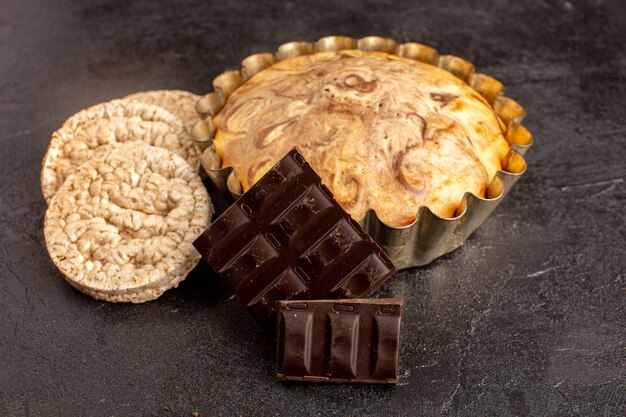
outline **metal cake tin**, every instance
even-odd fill
[[[214,91],[203,96],[196,104],[196,109],[202,119],[193,128],[192,137],[202,153],[201,159],[202,165],[208,176],[220,191],[235,198],[241,195],[241,186],[231,167],[223,167],[213,142],[216,129],[212,119],[222,109],[230,95],[250,77],[279,61],[299,56],[318,52],[357,49],[365,51],[380,51],[437,66],[452,73],[482,95],[493,108],[500,119],[503,133],[512,149],[502,163],[503,169],[496,174],[483,197],[466,192],[453,218],[444,218],[435,214],[426,206],[419,207],[414,223],[400,227],[389,226],[380,220],[374,210],[370,209],[359,222],[387,253],[399,269],[428,264],[437,258],[458,248],[489,216],[526,170],[526,163],[523,156],[533,142],[531,133],[521,124],[526,112],[516,101],[503,95],[504,87],[500,81],[488,75],[475,72],[473,64],[462,58],[450,55],[440,55],[436,49],[419,43],[398,43],[388,38],[369,36],[357,40],[341,36],[326,36],[315,42],[291,42],[283,44],[273,53],[260,53],[249,56],[242,61],[241,69],[224,71],[213,80]]]

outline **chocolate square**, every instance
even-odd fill
[[[297,150],[293,149],[217,219],[194,243],[198,251],[255,317],[264,322],[271,316],[277,300],[302,299],[348,298],[365,297],[375,291],[396,270],[391,260],[355,220],[340,207],[327,187],[322,184],[320,178]]]
[[[297,300],[277,302],[277,378],[284,380],[318,382],[341,382],[395,384],[397,380],[400,335],[403,301],[399,299],[356,299],[352,300],[317,300],[305,301]]]

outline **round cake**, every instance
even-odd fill
[[[440,217],[453,217],[465,193],[470,192],[482,197],[510,149],[503,133],[503,124],[483,97],[464,82],[448,72],[434,66],[384,53],[350,50],[312,54],[281,61],[256,74],[233,93],[213,120],[217,128],[214,143],[225,167],[232,167],[245,192],[290,150],[296,145],[333,193],[339,204],[358,221],[372,208],[384,223],[398,228],[414,222],[419,206],[427,206]]]

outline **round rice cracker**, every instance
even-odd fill
[[[194,126],[200,119],[195,109],[195,105],[201,97],[193,93],[181,90],[156,90],[152,91],[146,91],[135,93],[125,97],[128,100],[136,100],[145,103],[159,106],[163,108],[178,117],[182,120],[186,130],[190,133]]]
[[[99,104],[83,110],[69,118],[60,129],[54,132],[42,163],[41,184],[44,199],[48,202],[70,174],[79,166],[90,158],[96,150],[107,145],[132,141],[139,141],[169,150],[182,157],[195,168],[199,168],[199,154],[191,138],[184,128],[181,120],[167,111],[157,106],[130,100],[115,100]]]
[[[44,234],[47,248],[51,258],[67,282],[80,291],[97,299],[113,302],[126,302],[139,303],[155,299],[168,289],[177,286],[198,263],[200,255],[191,243],[208,227],[213,210],[208,194],[197,173],[184,159],[164,149],[134,142],[100,151],[71,174],[52,199],[45,215]]]

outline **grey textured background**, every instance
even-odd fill
[[[624,217],[626,160],[626,5],[623,0],[437,1],[324,1],[312,2],[232,0],[219,2],[0,0],[0,175],[0,414],[25,416],[138,415],[260,415],[624,415],[626,408],[624,373],[626,234]],[[47,256],[42,230],[45,205],[39,190],[40,163],[51,133],[69,116],[84,107],[144,89],[181,88],[200,93],[208,91],[213,77],[251,53],[270,51],[288,40],[312,40],[330,34],[391,36],[401,41],[420,41],[473,61],[478,69],[504,81],[508,94],[528,108],[526,124],[537,138],[527,157],[530,169],[496,212],[462,248],[430,265],[398,273],[377,295],[405,297],[406,307],[401,351],[400,382],[397,387],[283,384],[273,380],[274,342],[201,264],[178,289],[144,305],[113,305],[94,301],[67,286]]]

